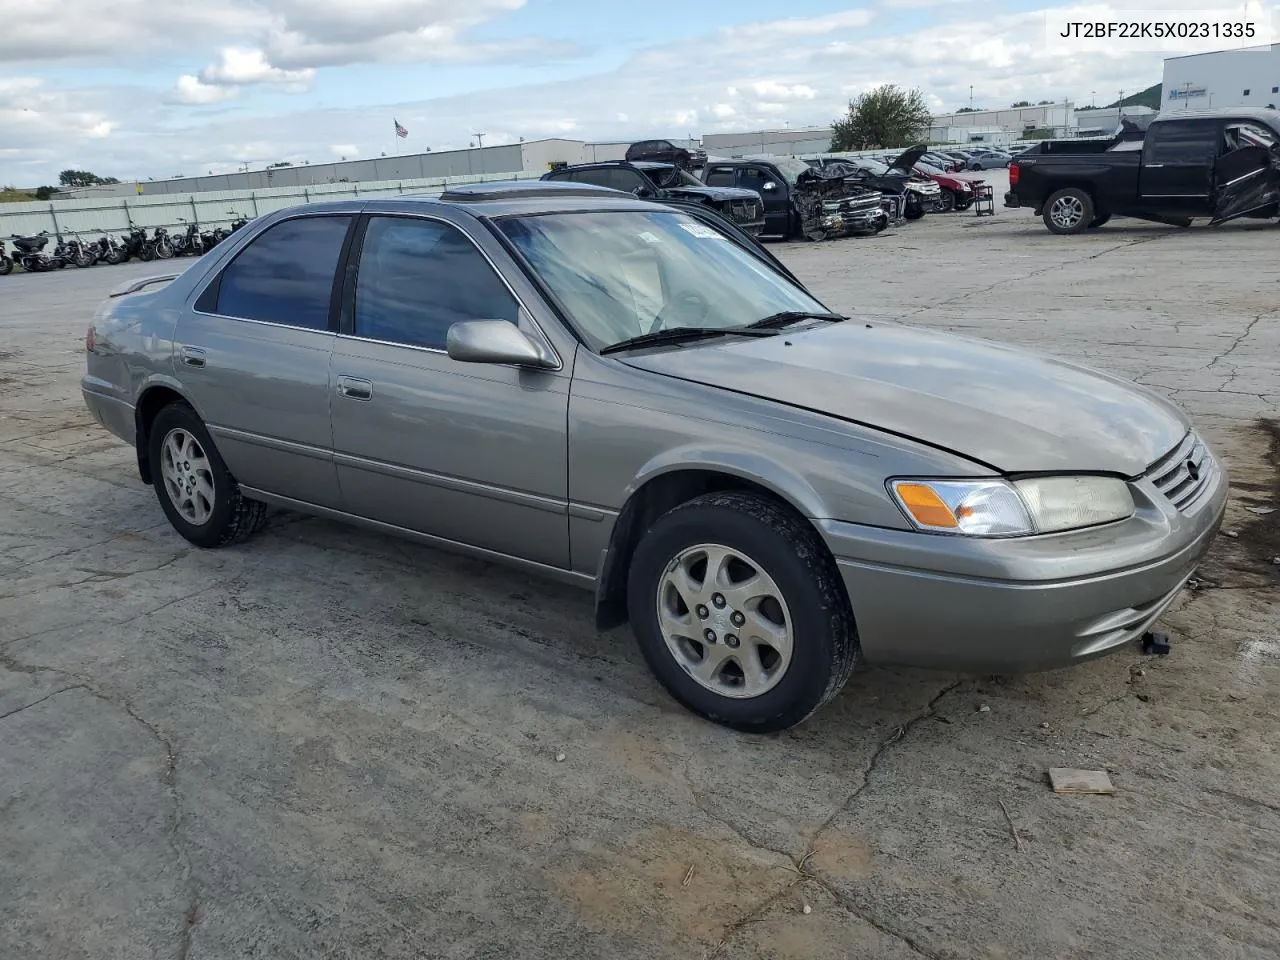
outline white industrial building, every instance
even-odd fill
[[[1114,134],[1123,118],[1153,117],[1157,111],[1147,106],[1131,106],[1122,107],[1090,108],[1077,110],[1075,116],[1077,128],[1074,136],[1085,137],[1110,136]]]
[[[833,131],[830,126],[804,128],[788,128],[735,133],[705,134],[702,139],[702,147],[709,156],[729,157],[755,155],[793,156],[802,154],[825,153],[830,147]]]
[[[1164,109],[1246,106],[1255,107],[1280,107],[1280,43],[1255,47],[1233,49],[1167,58],[1164,62],[1162,93]]]
[[[962,143],[999,143],[1017,140],[1033,131],[1052,131],[1052,136],[1059,139],[1076,136],[1076,122],[1074,104],[1065,100],[1058,103],[1000,109],[967,111],[933,116],[928,139],[935,142]]]

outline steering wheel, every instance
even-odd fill
[[[700,294],[694,291],[685,291],[680,294],[658,314],[647,332],[652,333],[662,329],[670,318],[668,314],[675,308],[675,313],[680,316],[682,321],[678,326],[694,325],[706,318],[710,309],[708,301]]]

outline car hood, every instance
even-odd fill
[[[754,191],[740,188],[706,186],[702,187],[686,186],[666,187],[666,194],[677,197],[702,197],[719,201],[748,200],[759,200],[759,194]]]
[[[926,145],[917,145],[906,150],[891,162],[888,166],[893,170],[899,170],[905,172],[910,172],[928,150]]]
[[[1006,473],[1076,471],[1136,476],[1183,439],[1190,424],[1178,408],[1149,390],[1097,371],[985,341],[894,324],[846,321],[763,339],[725,338],[618,358],[632,367],[757,397],[859,423],[952,451]]]

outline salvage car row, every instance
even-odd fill
[[[624,191],[642,199],[692,201],[708,206],[750,235],[820,240],[844,236],[873,234],[907,220],[918,220],[927,213],[968,209],[981,188],[983,180],[925,162],[927,147],[917,146],[885,159],[830,157],[807,160],[780,157],[696,158],[677,148],[628,151],[628,159],[559,166],[543,176],[543,180],[588,184]],[[691,171],[700,163],[700,178]]]

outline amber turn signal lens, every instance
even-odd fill
[[[923,526],[938,528],[954,528],[959,525],[951,510],[933,490],[923,484],[907,483],[899,483],[894,487],[902,503],[917,522]]]

